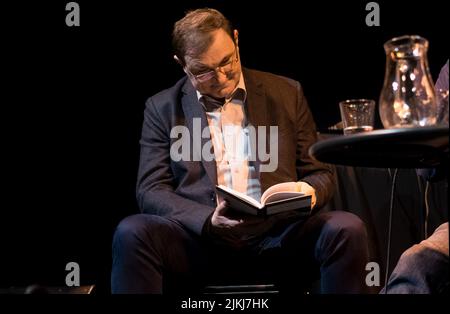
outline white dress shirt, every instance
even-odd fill
[[[261,192],[259,177],[252,162],[248,159],[251,155],[250,147],[251,148],[244,107],[246,100],[246,91],[244,79],[241,72],[240,81],[229,99],[226,99],[224,105],[216,108],[214,111],[207,112],[205,104],[206,98],[197,91],[198,98],[205,110],[211,135],[217,170],[217,180],[219,185],[224,185],[237,191],[244,193],[260,202]]]

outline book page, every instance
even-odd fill
[[[263,194],[261,198],[261,204],[265,204],[268,203],[267,198],[271,195],[276,193],[285,192],[292,192],[296,193],[296,197],[297,196],[304,194],[300,192],[297,188],[296,184],[293,182],[284,182],[286,183],[282,183],[276,184],[268,188]],[[277,196],[277,200],[280,200],[280,197],[282,197],[282,195],[278,195],[280,196]],[[289,198],[293,196],[285,196]]]
[[[234,190],[223,185],[219,185],[218,187],[235,196],[239,198],[248,203],[249,203],[258,208],[262,208],[263,206],[263,205],[251,197],[245,194]]]
[[[285,192],[276,192],[267,196],[264,201],[263,205],[268,204],[274,202],[285,200],[301,196],[303,196],[306,194],[299,192],[293,192],[287,191]]]

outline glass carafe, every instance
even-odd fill
[[[437,109],[435,92],[433,82],[429,70],[427,57],[428,41],[420,36],[402,36],[390,40],[384,44],[386,55],[386,65],[384,83],[379,102],[379,111],[381,120],[385,128],[392,128],[415,127],[434,125],[436,121]]]

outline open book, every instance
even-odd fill
[[[269,215],[292,210],[297,210],[309,215],[311,208],[311,196],[300,192],[283,190],[283,184],[277,184],[266,190],[261,197],[261,201],[259,202],[245,194],[234,190],[222,185],[215,186],[217,194],[227,201],[228,205],[233,209],[254,215]]]

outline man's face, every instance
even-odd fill
[[[212,33],[212,42],[209,48],[202,54],[195,58],[186,57],[186,68],[191,74],[188,75],[193,85],[201,94],[205,94],[216,98],[229,97],[237,85],[239,81],[241,73],[241,68],[240,59],[238,56],[238,49],[233,40],[222,28]],[[212,70],[215,70],[215,74],[210,78],[204,81],[195,77],[195,76],[207,73]],[[237,44],[237,33],[235,30],[235,39]]]

